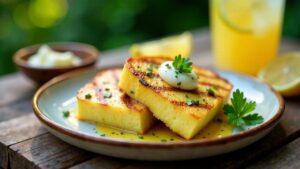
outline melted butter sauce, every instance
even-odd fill
[[[143,134],[135,134],[126,132],[116,129],[101,125],[100,124],[96,125],[96,132],[102,137],[106,137],[110,138],[126,140],[135,141],[158,142],[167,142],[180,141],[184,141],[186,140],[176,134],[166,127],[161,123],[156,123],[147,133]],[[192,140],[196,140],[207,139],[218,138],[226,136],[231,135],[233,130],[233,126],[229,124],[228,123],[226,117],[223,113],[219,113],[212,121],[195,136]]]

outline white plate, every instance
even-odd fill
[[[62,116],[62,110],[68,109],[76,107],[76,91],[80,88],[94,77],[99,70],[83,70],[65,74],[53,79],[41,87],[36,93],[33,100],[33,108],[35,113],[38,118],[51,133],[61,139],[75,146],[94,152],[106,155],[123,158],[145,160],[178,160],[191,159],[212,156],[236,150],[246,146],[256,141],[266,135],[276,125],[283,113],[284,109],[284,102],[281,96],[267,85],[257,81],[253,78],[247,76],[226,71],[216,71],[223,77],[230,81],[234,87],[233,91],[237,88],[244,92],[248,99],[256,101],[257,105],[255,112],[259,112],[264,117],[265,121],[260,125],[249,127],[246,131],[236,130],[232,135],[220,138],[197,140],[189,140],[178,142],[156,142],[134,141],[110,138],[111,137],[102,137],[95,133],[95,125],[88,123],[79,121],[75,119],[71,124],[69,119]]]

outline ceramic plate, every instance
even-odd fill
[[[240,130],[234,129],[231,135],[221,137],[192,140],[174,141],[167,142],[139,141],[113,138],[108,136],[104,137],[100,136],[95,130],[95,124],[79,121],[74,118],[67,118],[62,115],[62,110],[70,110],[76,108],[76,96],[77,90],[83,86],[92,79],[99,70],[82,70],[65,74],[53,79],[41,87],[36,93],[33,99],[33,110],[38,118],[51,133],[66,142],[83,149],[106,155],[123,158],[145,160],[180,160],[198,158],[212,156],[236,150],[246,146],[258,140],[264,136],[276,125],[283,113],[284,107],[284,103],[281,96],[267,85],[257,81],[251,77],[231,72],[218,70],[217,72],[223,77],[230,81],[234,87],[233,91],[238,88],[243,91],[248,99],[256,101],[257,105],[255,112],[259,112],[265,119],[263,123],[256,126],[250,126],[244,130]]]

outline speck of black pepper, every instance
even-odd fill
[[[224,121],[222,119],[218,118],[215,120],[219,123],[222,123]]]

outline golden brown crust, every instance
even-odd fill
[[[89,102],[93,102],[103,106],[110,106],[112,100],[116,101],[114,102],[119,102],[119,106],[125,106],[129,109],[141,113],[145,110],[142,109],[146,109],[148,108],[137,101],[131,98],[120,90],[118,87],[119,78],[120,76],[121,70],[120,68],[117,68],[113,69],[109,69],[99,72],[96,77],[87,84],[77,92],[77,98],[83,101]],[[86,93],[87,94],[91,94],[96,97],[90,100],[85,98]],[[106,98],[105,96],[105,92],[111,92],[113,93],[111,97],[112,98]],[[110,91],[106,91],[106,88],[110,88]]]
[[[169,61],[170,59],[163,58],[157,57],[156,58],[150,57],[140,57],[136,58],[129,58],[125,66],[127,66],[127,67],[134,76],[138,77],[140,83],[144,86],[150,88],[154,91],[159,94],[165,92],[183,92],[187,94],[194,94],[199,96],[204,97],[215,99],[224,99],[224,96],[216,94],[211,94],[206,91],[195,90],[189,91],[184,91],[173,87],[169,85],[165,85],[161,86],[157,85],[151,85],[145,71],[138,70],[134,65],[136,64],[143,63],[152,64],[156,66],[157,66],[166,61]],[[216,83],[210,82],[199,82],[198,84],[202,86],[204,86],[208,88],[217,88],[221,90],[223,90],[227,92],[231,91],[232,87],[232,86],[227,80],[222,78],[216,73],[207,69],[197,66],[193,66],[193,69],[198,76],[203,78],[207,78],[211,80],[217,80],[226,85],[221,85]],[[213,108],[212,106],[204,102],[200,102],[199,105],[190,105],[193,107],[198,107],[209,110]],[[170,100],[169,98],[165,98],[167,99],[173,104],[177,106],[183,107],[187,105],[185,101]],[[163,81],[159,75],[158,73],[153,72],[151,76],[151,79]]]

